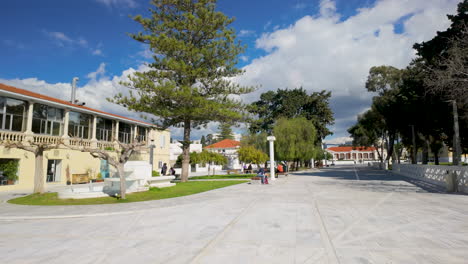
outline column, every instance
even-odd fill
[[[119,121],[115,121],[115,132],[114,130],[115,134],[114,137],[114,141],[118,141],[119,135]]]
[[[68,145],[70,144],[69,129],[69,115],[70,111],[67,109],[65,109],[64,112],[64,126],[62,138],[63,138],[63,144]]]
[[[135,141],[136,141],[138,133],[138,126],[136,125],[134,125],[134,130],[133,128],[134,132],[132,137],[134,142]]]
[[[275,181],[275,174],[274,157],[274,141],[277,139],[273,136],[270,136],[266,138],[269,142],[270,161],[270,170],[271,182]]]
[[[70,110],[66,109],[64,111],[64,130],[63,130],[64,132],[62,136],[63,138],[68,139],[69,137],[69,111]]]
[[[116,120],[115,122],[114,141],[114,147],[117,151],[120,147],[119,143],[118,145],[119,128],[119,121]]]
[[[25,134],[33,134],[32,129],[33,110],[34,104],[33,102],[29,102],[28,106],[27,117],[27,121],[26,119],[27,124],[26,125],[26,129]]]
[[[93,116],[92,129],[91,146],[93,148],[97,148],[97,141],[98,141],[96,136],[97,132],[97,116],[95,115]]]

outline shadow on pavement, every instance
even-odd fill
[[[302,172],[294,173],[294,175],[299,176],[317,177],[341,180],[347,180],[345,181],[328,181],[316,182],[316,184],[327,185],[341,185],[339,186],[378,192],[412,192],[431,193],[448,194],[443,187],[427,182],[395,174],[390,171],[386,171],[375,169],[365,166],[356,166],[356,172],[354,166],[337,166],[335,167],[323,168],[318,171]]]

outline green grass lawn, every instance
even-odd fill
[[[256,176],[256,174],[232,174],[228,175],[218,175],[206,176],[202,176],[190,177],[189,180],[206,179],[249,179]]]
[[[107,204],[138,202],[143,201],[165,199],[189,195],[229,186],[246,182],[247,181],[205,181],[201,182],[193,182],[177,183],[176,186],[164,188],[151,188],[149,191],[136,193],[127,194],[127,198],[124,200],[112,197],[77,199],[59,199],[57,193],[32,194],[27,196],[14,199],[8,201],[9,203],[25,205],[84,205]]]

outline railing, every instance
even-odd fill
[[[69,145],[72,146],[78,146],[87,147],[91,147],[91,141],[89,140],[77,138],[73,138],[69,139]]]
[[[25,134],[20,132],[1,131],[0,131],[0,141],[5,141],[20,142],[24,140],[25,136]]]
[[[99,149],[108,150],[114,150],[115,147],[113,142],[99,141],[97,142],[97,146]]]
[[[452,173],[455,173],[457,176],[458,185],[458,189],[463,192],[468,192],[468,167],[462,166],[452,166],[430,165],[403,164],[393,164],[392,170],[394,173],[413,178],[427,181],[440,186],[446,187],[446,177]]]
[[[58,136],[39,135],[38,135],[33,135],[33,142],[36,143],[53,144],[58,144],[62,142],[62,138]]]

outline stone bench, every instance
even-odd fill
[[[146,180],[149,186],[153,187],[162,188],[174,186],[177,184],[170,182],[175,179],[175,176],[158,176],[160,177],[155,177],[147,178]]]
[[[227,170],[227,173],[228,175],[232,173],[237,174],[241,173],[240,172],[240,170],[238,169],[229,169],[231,170]]]
[[[287,172],[283,172],[279,173],[280,172],[276,173],[276,178],[284,178],[288,176],[289,174]]]
[[[251,179],[250,183],[253,184],[262,184],[261,181],[261,177],[251,177]]]

